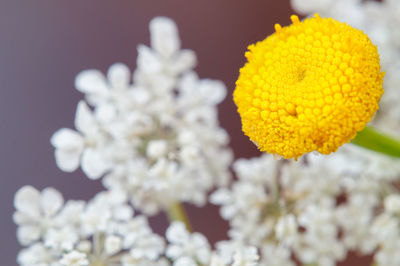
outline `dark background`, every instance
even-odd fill
[[[0,265],[16,265],[15,259],[19,248],[15,234],[16,228],[12,221],[14,193],[23,185],[32,185],[40,189],[51,185],[61,191],[66,199],[88,199],[102,189],[100,182],[91,181],[79,170],[73,173],[64,173],[56,167],[49,139],[53,132],[62,127],[72,128],[76,104],[83,97],[74,87],[74,78],[82,69],[95,68],[105,71],[113,62],[122,62],[134,69],[137,54],[136,48],[139,43],[149,44],[148,22],[155,16],[169,16],[178,24],[183,48],[193,49],[197,54],[199,63],[196,69],[201,78],[223,79],[229,90],[228,98],[220,105],[220,120],[231,136],[231,145],[237,158],[257,155],[258,151],[241,132],[239,119],[231,97],[238,71],[244,62],[244,52],[248,44],[261,40],[273,32],[274,23],[289,24],[289,16],[293,13],[288,1],[264,0],[203,0],[199,1],[169,0],[155,1],[147,0],[87,0],[75,1],[33,0],[29,1],[15,0],[0,0],[0,183],[1,230],[0,247]],[[210,206],[200,209],[187,206],[194,230],[202,232],[214,242],[226,238],[227,224],[219,218],[217,208]],[[168,223],[163,214],[150,220],[158,233],[163,233]]]

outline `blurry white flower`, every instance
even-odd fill
[[[156,235],[151,233],[151,234],[144,235],[139,239],[134,244],[130,251],[131,256],[134,258],[139,259],[143,259],[156,260],[164,250],[164,242],[162,238]]]
[[[254,247],[246,247],[244,248],[235,250],[233,258],[233,262],[232,266],[254,266],[258,265],[259,256],[257,253],[257,249]]]
[[[15,204],[17,211],[14,216],[16,222],[19,226],[18,233],[22,245],[32,245],[21,251],[18,257],[19,263],[24,266],[41,265],[57,266],[64,265],[74,265],[105,264],[111,261],[116,262],[122,259],[121,255],[129,253],[131,258],[139,265],[167,265],[162,263],[162,257],[165,247],[163,238],[153,233],[145,216],[133,216],[134,211],[127,203],[127,195],[122,190],[104,191],[99,193],[87,203],[80,201],[68,201],[63,208],[63,199],[59,192],[50,188],[44,189],[42,193],[31,187],[27,186],[20,189],[15,195]],[[39,232],[33,236],[32,232]]]
[[[18,264],[22,266],[34,266],[39,265],[37,266],[48,265],[55,266],[57,265],[57,261],[53,256],[51,251],[45,248],[43,244],[41,243],[35,243],[27,248],[20,251],[18,255],[17,260]]]
[[[76,169],[81,161],[82,169],[91,179],[96,179],[103,175],[109,168],[109,164],[106,158],[105,150],[103,149],[105,137],[89,108],[84,101],[78,103],[75,120],[75,127],[77,128],[78,132],[65,128],[58,131],[52,136],[51,141],[52,145],[56,148],[55,154],[57,164],[62,170],[70,172],[76,170]]]
[[[391,213],[395,214],[399,214],[400,212],[400,195],[396,194],[392,194],[385,198],[384,205],[386,210]]]
[[[256,248],[251,246],[246,246],[239,242],[227,241],[221,241],[216,244],[217,250],[212,253],[210,265],[213,266],[228,266],[226,265],[239,266],[243,265],[246,266],[252,266],[259,265],[259,256]]]
[[[86,256],[87,255],[74,250],[64,255],[60,261],[60,264],[63,266],[84,266],[89,265],[89,262]]]
[[[14,214],[14,221],[18,226],[17,236],[20,244],[27,245],[40,238],[53,224],[52,218],[56,215],[63,205],[63,198],[59,192],[52,188],[46,188],[41,192],[30,186],[25,186],[20,188],[15,195],[14,201],[14,205],[17,211]]]
[[[112,255],[117,253],[121,250],[122,246],[122,241],[120,237],[113,235],[108,235],[105,239],[105,243],[104,245],[106,254],[108,255]]]
[[[184,224],[181,222],[173,222],[168,228],[166,233],[166,237],[170,244],[168,246],[166,252],[166,256],[174,260],[175,261],[174,266],[179,265],[196,265],[196,261],[197,261],[203,264],[208,264],[210,259],[210,248],[209,244],[207,240],[202,234],[198,233],[194,233],[190,234],[186,229]]]
[[[71,226],[67,225],[60,229],[58,229],[50,228],[44,237],[44,242],[45,246],[55,250],[59,249],[60,250],[64,250],[68,251],[72,250],[74,246],[77,242],[79,238],[79,237],[75,229]]]
[[[176,25],[171,19],[164,17],[157,17],[152,20],[149,25],[150,29],[151,37],[151,45],[157,53],[167,58],[174,55],[175,53],[179,51],[180,47],[180,41],[178,35],[178,30]]]
[[[229,141],[228,135],[218,124],[216,105],[226,97],[226,88],[221,81],[205,79],[201,81],[192,70],[196,62],[194,51],[180,49],[180,42],[176,25],[171,19],[164,17],[156,17],[150,23],[151,47],[143,45],[138,46],[137,68],[134,72],[132,81],[129,68],[125,64],[118,63],[111,66],[106,76],[97,70],[86,70],[77,75],[75,83],[77,89],[85,94],[85,98],[90,107],[82,100],[78,105],[75,122],[76,131],[69,129],[61,129],[53,135],[51,142],[54,147],[57,165],[64,171],[74,171],[79,165],[87,176],[92,179],[103,177],[103,183],[107,189],[125,191],[134,207],[147,214],[152,215],[178,201],[184,201],[200,206],[206,204],[207,194],[214,186],[226,185],[230,178],[229,166],[232,160],[232,154],[227,145]],[[94,210],[87,213],[86,218],[101,223]]]
[[[153,140],[149,142],[147,148],[147,155],[151,158],[157,158],[161,157],[165,155],[167,151],[167,145],[166,141],[162,140]]]
[[[294,244],[295,243],[298,231],[298,227],[297,223],[296,218],[293,214],[291,214],[284,216],[280,217],[276,224],[275,229],[277,238],[283,242],[284,243],[290,244]]]

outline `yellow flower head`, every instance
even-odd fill
[[[294,15],[290,18],[294,24],[286,27],[275,24],[276,32],[262,41],[249,46],[245,55],[248,61],[241,70],[234,93],[234,99],[241,117],[243,132],[258,145],[260,150],[288,158],[297,158],[308,152],[315,151],[326,154],[336,151],[341,145],[355,137],[356,133],[364,128],[378,108],[378,104],[383,91],[382,85],[384,73],[380,71],[379,55],[376,47],[364,33],[348,25],[329,18],[320,18],[317,13],[314,17],[300,22],[298,17]]]

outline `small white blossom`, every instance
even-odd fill
[[[392,194],[385,198],[384,205],[386,210],[391,213],[398,214],[400,213],[400,195],[396,194]]]
[[[55,266],[57,265],[57,261],[54,257],[51,251],[51,250],[46,249],[42,243],[35,243],[27,248],[20,251],[18,255],[17,260],[18,264],[22,266],[30,266],[34,265],[35,266],[50,265]]]
[[[105,251],[107,255],[112,255],[117,253],[121,250],[122,246],[122,241],[120,237],[113,235],[108,235],[105,240],[105,245],[104,243],[105,248]]]
[[[19,227],[17,233],[18,240],[23,245],[27,245],[43,236],[47,229],[51,227],[53,224],[52,218],[56,215],[63,205],[63,198],[59,192],[52,188],[46,188],[41,192],[30,186],[24,186],[16,192],[14,200],[14,205],[17,211],[13,214],[14,221]]]
[[[167,239],[170,243],[166,251],[166,256],[174,260],[175,260],[174,266],[179,265],[183,265],[183,261],[189,265],[196,265],[195,262],[198,261],[203,264],[209,263],[210,257],[210,248],[209,244],[207,240],[202,234],[198,233],[194,233],[190,234],[185,227],[184,223],[178,222],[173,222],[167,230],[166,235]]]
[[[257,253],[257,249],[254,247],[246,247],[241,250],[236,249],[233,258],[233,262],[232,266],[254,266],[258,265],[259,256]]]
[[[289,215],[281,217],[279,219],[276,224],[275,229],[277,238],[283,242],[287,242],[289,245],[295,243],[297,235],[298,229],[296,218],[293,214],[289,214]]]
[[[81,161],[82,169],[90,179],[96,179],[103,175],[109,168],[104,147],[106,137],[102,131],[98,123],[85,102],[82,101],[78,103],[75,120],[75,125],[78,131],[78,133],[70,129],[61,129],[54,134],[51,139],[51,143],[56,149],[55,153],[57,165],[63,170],[69,172],[74,171],[79,166],[79,162]]]
[[[44,237],[44,240],[45,246],[56,250],[58,249],[63,250],[69,251],[73,249],[74,245],[78,242],[79,237],[78,234],[75,229],[71,226],[66,226],[60,229],[51,228],[49,229]]]
[[[166,141],[162,140],[152,140],[152,141],[148,143],[147,150],[147,155],[151,158],[157,158],[161,157],[165,155],[167,151],[167,145]]]
[[[60,261],[60,264],[63,266],[84,266],[89,265],[89,262],[86,256],[87,255],[74,250],[64,255]]]

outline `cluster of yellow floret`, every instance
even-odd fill
[[[294,24],[286,27],[275,24],[276,32],[262,41],[249,46],[245,55],[248,61],[241,70],[234,94],[234,99],[241,117],[243,131],[263,151],[289,158],[297,158],[308,152],[315,151],[326,154],[336,151],[341,145],[355,137],[356,133],[364,128],[378,108],[378,103],[383,92],[382,85],[384,73],[380,71],[379,55],[376,47],[364,33],[348,25],[329,18],[320,18],[317,13],[314,17],[300,22],[298,17],[294,15],[290,18]]]

